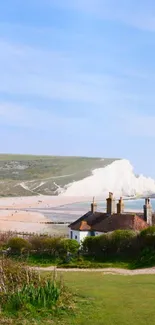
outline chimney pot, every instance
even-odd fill
[[[96,211],[97,205],[95,202],[95,197],[93,197],[93,202],[91,204],[91,212],[94,213]]]
[[[152,207],[150,203],[150,199],[148,198],[145,199],[145,204],[143,208],[144,212],[144,219],[150,227],[151,225],[152,227]]]
[[[123,199],[124,198],[120,197],[119,202],[117,204],[117,214],[122,214],[124,211],[124,206]]]
[[[107,200],[107,206],[106,213],[109,215],[113,214],[114,212],[115,214],[115,201],[113,197],[113,193],[111,192],[109,192],[109,197],[105,200]]]

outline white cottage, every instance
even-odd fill
[[[105,213],[96,211],[97,209],[97,205],[94,200],[91,204],[91,210],[81,217],[74,222],[69,225],[69,238],[77,240],[80,244],[87,236],[95,236],[99,235],[116,230],[121,229],[139,231],[146,228],[150,225],[152,225],[152,210],[151,205],[149,199],[145,200],[144,210],[144,214],[134,213],[124,213],[124,205],[122,197],[117,204],[117,208],[115,205],[115,201],[112,193],[110,192],[108,197],[106,201],[107,201],[106,211]]]

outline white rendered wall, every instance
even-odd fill
[[[79,231],[71,230],[70,228],[69,233],[69,237],[70,239],[74,239],[78,241],[80,244],[86,237],[91,236],[91,232],[87,231]],[[99,232],[95,232],[95,236],[103,235],[105,233],[101,232],[97,231]],[[71,237],[71,233],[72,231],[72,235]]]
[[[80,238],[80,242],[82,242],[86,237],[91,236],[91,233],[88,231],[82,231],[78,232],[81,234],[79,234]]]
[[[97,231],[99,232],[95,232],[95,236],[99,236],[105,234],[102,232]]]
[[[70,239],[74,239],[76,240],[80,243],[88,236],[90,236],[90,232],[88,231],[79,231],[71,230],[70,228],[69,233],[69,237]],[[72,231],[72,235],[71,237],[71,233]]]

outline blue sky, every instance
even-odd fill
[[[1,74],[0,83],[0,152],[61,155],[71,155],[128,158],[135,167],[135,171],[155,178],[155,170],[154,166],[155,156],[155,58],[155,4],[154,0],[37,0],[6,0],[0,2],[0,70]]]

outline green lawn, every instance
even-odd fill
[[[151,275],[129,276],[107,275],[103,275],[103,273],[69,273],[64,273],[64,278],[71,290],[75,292],[77,296],[78,306],[76,313],[76,316],[71,316],[63,318],[61,322],[62,325],[83,325],[89,323],[89,325],[149,325],[155,323],[155,276]]]
[[[17,325],[21,324],[28,325],[32,324],[37,325],[41,324],[44,325],[48,324],[55,325],[61,324],[62,325],[140,325],[155,324],[155,275],[122,276],[116,275],[104,275],[103,273],[83,272],[64,272],[63,275],[64,280],[69,289],[74,293],[75,307],[74,312],[65,313],[62,315],[52,319],[52,317],[47,315],[42,318],[41,315],[33,318],[27,314],[19,319],[8,320],[0,315],[0,324],[12,324]]]

